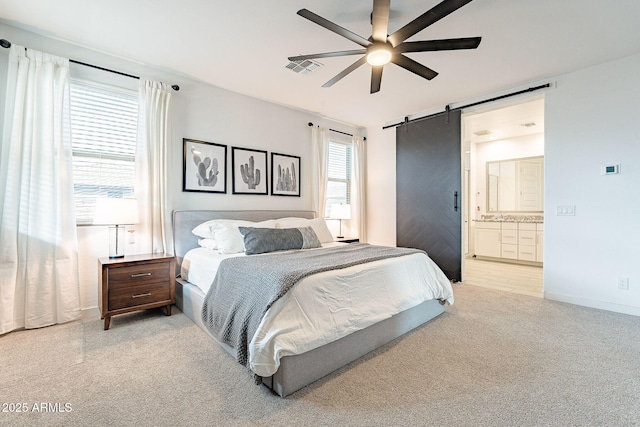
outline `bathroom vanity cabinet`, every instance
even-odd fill
[[[506,261],[542,264],[543,260],[543,223],[539,222],[493,221],[475,221],[475,254],[477,258],[495,258]]]

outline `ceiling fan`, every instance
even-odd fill
[[[373,0],[373,11],[371,15],[372,35],[366,39],[306,9],[299,10],[297,14],[327,29],[360,45],[363,49],[330,52],[289,57],[289,61],[298,61],[310,59],[357,55],[364,55],[322,86],[330,87],[366,62],[372,66],[371,85],[371,93],[377,93],[380,89],[384,64],[391,62],[426,79],[430,80],[437,76],[437,72],[407,57],[402,53],[446,50],[473,49],[477,48],[481,41],[481,37],[462,38],[406,42],[407,39],[470,2],[473,0],[445,0],[390,35],[387,35],[390,9],[390,0]]]

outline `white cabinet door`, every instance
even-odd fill
[[[518,245],[514,244],[504,244],[503,242],[502,247],[502,258],[513,259],[518,259]]]
[[[532,245],[519,245],[518,248],[518,258],[519,260],[528,261],[536,261],[536,246]]]
[[[500,230],[498,229],[476,228],[475,254],[478,256],[497,257],[501,257],[501,249]]]

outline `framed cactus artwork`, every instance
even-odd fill
[[[223,193],[227,193],[227,146],[219,144],[196,140],[183,138],[183,191],[198,192]]]
[[[295,156],[271,152],[271,195],[294,196],[300,197],[300,156]]]
[[[268,195],[267,172],[267,152],[262,150],[258,150],[236,147],[232,147],[232,190],[233,194],[251,194]]]

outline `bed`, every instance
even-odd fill
[[[304,305],[303,298],[307,298],[313,286],[329,286],[337,280],[343,289],[345,284],[354,279],[359,285],[371,283],[382,273],[396,277],[402,276],[398,281],[413,281],[428,275],[435,290],[427,296],[399,298],[393,297],[396,312],[384,314],[387,305],[374,302],[378,307],[357,316],[357,321],[329,333],[322,332],[313,342],[293,345],[295,351],[281,344],[290,340],[291,336],[286,336],[282,342],[274,344],[271,340],[266,346],[274,353],[274,345],[279,353],[272,365],[261,369],[270,375],[259,374],[262,383],[283,398],[430,320],[444,312],[446,302],[453,303],[453,296],[450,284],[442,272],[422,253],[390,259],[384,259],[367,264],[352,266],[335,272],[327,271],[303,279],[296,283],[286,295],[269,309],[262,324],[279,321],[276,310],[291,311],[292,306]],[[200,245],[199,238],[191,232],[198,226],[212,220],[242,220],[256,223],[281,218],[302,218],[314,222],[315,213],[310,211],[267,211],[263,210],[245,211],[224,211],[178,210],[173,212],[173,234],[176,269],[187,277],[179,276],[176,281],[176,306],[232,355],[237,356],[235,347],[218,339],[209,331],[202,314],[207,292],[202,282],[213,282],[214,269],[195,267],[207,263],[208,253],[218,253]],[[251,343],[254,352],[256,337],[272,336],[269,332],[261,330]],[[345,243],[322,243],[324,247],[337,246],[345,247]],[[412,265],[419,262],[421,271],[414,273]],[[297,251],[311,253],[319,248]],[[428,267],[423,267],[423,258],[428,259]],[[332,307],[333,312],[340,311],[340,307]],[[395,299],[403,300],[396,304]]]

